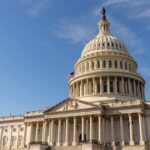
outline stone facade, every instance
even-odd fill
[[[100,30],[97,36],[88,43],[86,44],[81,56],[75,65],[75,76],[69,79],[70,97],[51,107],[45,110],[27,112],[20,116],[0,117],[0,150],[8,150],[12,149],[17,150],[21,149],[24,150],[150,150],[150,102],[146,101],[144,90],[145,82],[142,76],[137,71],[137,63],[130,55],[125,45],[110,33],[109,28],[110,24],[107,20],[105,14],[103,14],[102,19],[98,24]]]

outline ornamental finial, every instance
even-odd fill
[[[104,7],[103,6],[101,11],[102,19],[104,21],[108,20],[106,18],[106,11]]]

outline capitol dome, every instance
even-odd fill
[[[137,71],[138,65],[133,57],[129,53],[127,48],[123,42],[111,34],[109,30],[110,22],[106,18],[105,13],[104,13],[101,20],[98,24],[99,29],[99,33],[89,42],[84,47],[80,57],[74,66],[75,76],[69,80],[70,94],[71,98],[79,99],[92,102],[99,101],[117,100],[136,99],[145,99],[144,89],[145,83],[143,78]]]
[[[118,39],[114,36],[112,35],[108,32],[105,34],[104,34],[100,32],[96,37],[86,44],[83,50],[82,55],[83,56],[87,55],[87,54],[99,51],[109,50],[112,51],[119,51],[124,53],[128,53],[128,51],[124,43]]]

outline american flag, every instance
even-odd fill
[[[67,80],[69,80],[74,77],[74,72],[72,72],[67,76]]]

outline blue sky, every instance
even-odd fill
[[[150,0],[0,0],[0,116],[12,114],[13,115],[21,114],[28,111],[43,109],[52,105],[53,105],[69,96],[68,85],[66,78],[67,74],[73,70],[73,65],[79,57],[86,42],[95,36],[98,31],[97,23],[100,19],[99,11],[102,6],[106,7],[108,20],[111,22],[111,32],[123,41],[128,48],[131,55],[136,59],[139,64],[139,71],[144,77],[146,81],[146,99],[150,101],[150,44],[149,40],[150,36]]]

